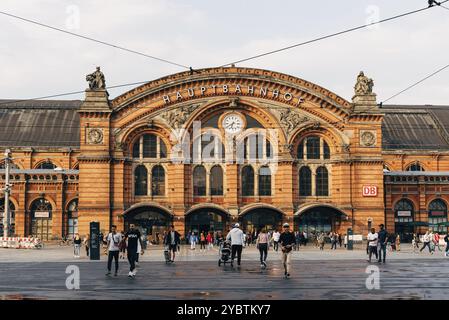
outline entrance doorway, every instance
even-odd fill
[[[318,206],[305,211],[296,218],[295,229],[302,232],[309,234],[321,232],[328,233],[332,231],[336,231],[341,223],[344,214],[338,210],[330,207]]]
[[[242,224],[243,230],[244,232],[257,233],[262,227],[266,227],[268,231],[269,230],[281,230],[282,218],[282,213],[276,210],[269,208],[256,208],[249,211],[240,217]]]
[[[163,234],[168,228],[172,222],[173,218],[171,214],[162,209],[157,207],[148,206],[144,206],[135,209],[125,214],[125,231],[129,229],[129,224],[135,224],[136,227],[141,233],[145,237],[154,244],[158,244],[162,243],[163,239]]]
[[[227,223],[229,219],[228,214],[221,210],[214,208],[201,208],[191,212],[186,215],[185,220],[185,229],[186,235],[195,232],[198,236],[202,232],[206,234],[211,231],[212,232],[218,231],[225,232],[227,227]]]

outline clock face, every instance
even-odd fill
[[[244,122],[242,116],[238,114],[232,113],[227,115],[223,118],[222,124],[224,129],[227,133],[234,134],[238,133],[243,130]]]

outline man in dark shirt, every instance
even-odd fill
[[[285,272],[284,273],[285,278],[291,277],[290,276],[290,269],[291,260],[292,248],[294,245],[296,240],[294,234],[290,231],[290,227],[288,223],[284,223],[283,226],[283,231],[280,236],[279,241],[280,246],[281,244],[282,256],[282,264],[283,262]]]
[[[141,233],[136,229],[134,224],[130,224],[130,228],[129,230],[125,235],[125,240],[127,240],[127,254],[128,260],[130,264],[130,271],[128,275],[128,277],[135,277],[136,273],[136,269],[135,265],[137,257],[138,243],[139,242],[140,242],[141,248],[143,248],[142,242],[141,239]],[[141,252],[143,255],[144,250],[142,249],[142,251]]]
[[[383,258],[383,263],[385,263],[386,257],[387,248],[388,234],[386,230],[385,229],[383,224],[381,224],[379,225],[380,229],[378,233],[378,249],[379,247],[378,256],[378,262],[381,263],[382,261],[382,256]]]
[[[164,245],[168,247],[168,249],[171,254],[171,258],[169,262],[174,262],[176,252],[180,243],[180,234],[175,230],[174,225],[171,225],[168,233],[164,240]]]

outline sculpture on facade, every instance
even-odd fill
[[[308,120],[308,118],[297,113],[292,111],[291,108],[286,108],[279,112],[280,116],[280,120],[281,124],[285,129],[287,134],[290,134],[299,124]]]
[[[192,105],[188,106],[184,106],[167,112],[162,114],[161,117],[168,122],[171,127],[175,129],[178,129],[182,127],[187,121],[192,112],[199,106],[197,105]]]
[[[368,95],[373,93],[372,91],[374,84],[373,80],[365,76],[363,71],[361,71],[357,77],[357,81],[354,88],[355,90],[355,94],[358,95]]]
[[[96,71],[86,76],[86,81],[90,82],[89,83],[89,89],[93,90],[104,89],[106,88],[105,79],[104,74],[100,71],[100,67],[96,67]]]

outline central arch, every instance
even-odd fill
[[[164,231],[172,224],[173,218],[173,214],[169,211],[161,206],[148,204],[142,204],[130,208],[124,212],[124,226],[125,230],[128,230],[130,224],[135,224],[143,235],[149,236],[151,242],[158,244],[161,242]]]
[[[318,205],[310,206],[306,207],[298,211],[295,215],[295,225],[297,230],[308,233],[309,234],[319,232],[323,232],[327,233],[333,231],[337,231],[339,228],[342,222],[347,220],[348,216],[342,211],[334,207],[329,205],[325,205],[317,204]]]
[[[281,228],[283,217],[283,212],[274,207],[268,206],[255,206],[243,211],[240,216],[239,219],[242,224],[242,229],[246,232],[253,233],[259,231],[262,227],[266,227],[269,230],[280,230]]]
[[[185,214],[185,229],[186,235],[193,232],[198,235],[200,235],[202,231],[205,234],[212,231],[217,231],[226,232],[229,226],[230,216],[228,212],[221,208],[217,206],[201,206],[192,209]]]

